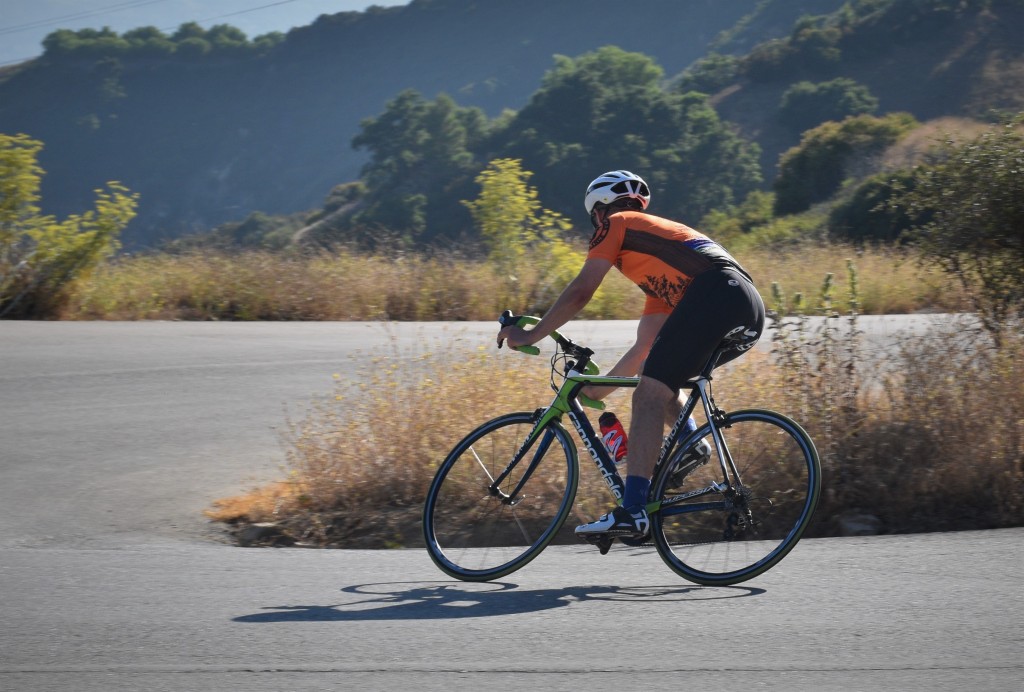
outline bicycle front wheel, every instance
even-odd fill
[[[535,426],[535,413],[521,412],[499,417],[482,425],[457,444],[439,468],[427,494],[423,516],[425,544],[432,559],[442,571],[455,578],[468,581],[486,581],[506,575],[522,567],[539,554],[555,537],[572,508],[578,484],[578,463],[575,445],[559,422],[551,420],[524,450],[524,445]],[[507,469],[508,473],[500,483],[495,482]]]
[[[725,478],[717,454],[701,457],[691,452],[700,439],[715,449],[709,426],[703,426],[675,455],[655,479],[653,497],[661,502],[661,509],[652,516],[652,530],[659,554],[670,568],[686,579],[703,585],[729,585],[749,580],[776,565],[796,545],[810,521],[820,493],[821,479],[820,463],[814,445],[804,430],[791,419],[768,410],[746,410],[728,414],[718,428],[738,473],[738,478]]]

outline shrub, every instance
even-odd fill
[[[948,141],[940,146],[934,164],[915,167],[913,181],[892,201],[891,208],[911,215],[915,222],[910,234],[927,261],[932,261],[960,280],[970,293],[987,329],[998,339],[1005,331],[1017,328],[1024,317],[1024,178],[1021,169],[1024,154],[1023,113],[964,144]]]
[[[684,71],[675,87],[678,91],[684,93],[691,91],[695,91],[707,94],[714,94],[735,82],[739,72],[739,59],[734,56],[712,53],[705,57],[700,59]]]
[[[917,123],[909,114],[891,114],[881,118],[862,116],[847,118],[840,123],[828,122],[805,133],[799,146],[791,149],[782,156],[779,165],[779,174],[773,185],[776,194],[774,211],[776,215],[792,214],[807,210],[814,204],[826,200],[835,194],[847,177],[859,178],[875,168],[874,159],[890,145],[912,129]]]
[[[41,215],[39,206],[42,171],[36,160],[43,144],[24,135],[0,135],[0,317],[46,318],[54,316],[67,302],[73,282],[86,276],[119,247],[118,237],[125,226],[135,215],[137,197],[116,182],[109,183],[106,190],[97,190],[96,209],[72,216],[63,221]]]
[[[873,113],[878,108],[878,99],[873,96],[867,88],[848,78],[839,78],[830,81],[815,83],[807,81],[798,82],[785,91],[780,100],[779,115],[787,127],[796,132],[802,132],[826,121],[840,121],[848,117]]]
[[[859,184],[850,197],[834,206],[829,215],[828,224],[830,236],[857,243],[870,242],[882,242],[887,243],[899,241],[903,233],[915,224],[904,210],[893,208],[890,203],[899,190],[908,189],[913,180],[910,174],[903,172],[890,173],[880,173]]]

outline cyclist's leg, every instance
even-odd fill
[[[653,473],[658,450],[660,448],[666,420],[664,412],[676,409],[677,391],[657,379],[642,375],[632,397],[632,415],[629,433],[630,452],[627,458],[627,474],[648,477]]]
[[[756,290],[741,273],[730,269],[714,269],[695,278],[655,339],[634,395],[629,435],[630,453],[627,462],[626,496],[621,508],[577,529],[577,535],[604,533],[645,533],[649,523],[643,508],[664,430],[664,416],[678,394],[679,384],[697,374],[720,343],[732,332],[747,336],[744,350],[752,346],[763,329],[764,309]]]
[[[753,347],[763,331],[765,316],[764,306],[756,289],[745,274],[730,268],[720,268],[697,277],[687,290],[679,304],[667,320],[646,363],[644,375],[664,382],[678,389],[679,384],[697,375],[724,340],[730,341],[734,346],[719,356],[718,365],[731,361]],[[709,441],[701,439],[689,452],[679,455],[676,461],[688,464],[708,460],[712,451]],[[652,466],[661,446],[649,451]],[[684,434],[697,428],[692,416]],[[660,437],[653,443],[661,445]],[[637,448],[631,439],[631,449]]]

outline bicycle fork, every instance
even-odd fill
[[[502,503],[513,507],[526,497],[520,494],[523,488],[530,478],[549,447],[555,436],[554,432],[549,430],[544,433],[535,450],[528,466],[511,492],[507,494],[500,489],[500,485],[509,474],[518,464],[529,450],[530,443],[537,438],[530,436],[516,453],[510,463],[488,487],[488,491],[491,496],[499,498]]]

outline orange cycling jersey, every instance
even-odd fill
[[[587,259],[598,258],[612,262],[620,272],[639,286],[647,296],[643,314],[672,312],[695,277],[717,266],[732,267],[746,274],[736,261],[719,245],[703,234],[681,223],[637,211],[622,211],[609,216],[595,232],[591,240]]]

